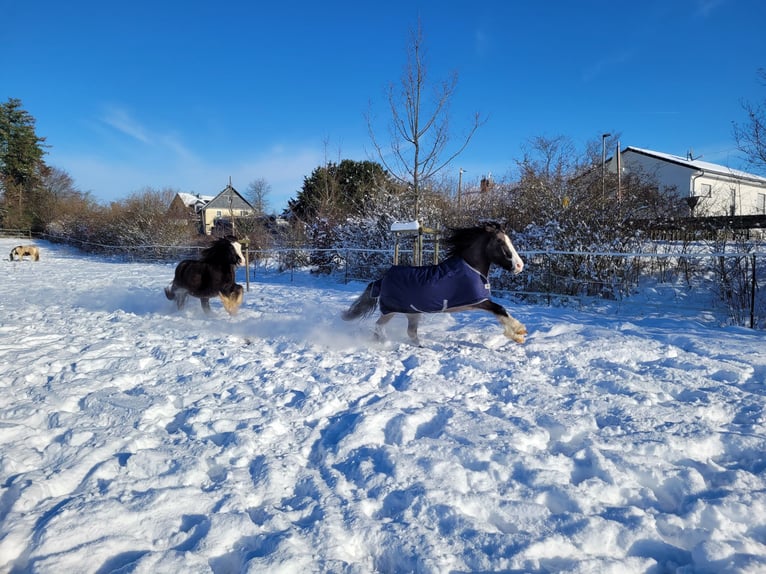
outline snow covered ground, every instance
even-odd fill
[[[508,304],[513,313],[531,332],[523,347],[504,339],[493,317],[470,313],[428,316],[421,324],[422,349],[407,343],[402,317],[389,324],[389,344],[371,342],[372,321],[344,324],[338,315],[364,287],[306,275],[257,277],[238,316],[228,318],[218,300],[206,318],[195,299],[180,314],[161,292],[173,274],[173,265],[124,263],[83,255],[67,247],[40,242],[41,261],[4,262],[0,301],[0,572],[186,573],[285,572],[516,572],[687,573],[766,572],[766,333],[742,328],[722,328],[696,317],[631,316]],[[8,253],[18,240],[0,239],[0,253]]]

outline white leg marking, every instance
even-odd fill
[[[375,340],[383,342],[387,340],[386,332],[384,326],[380,323],[375,323],[374,336]]]
[[[524,343],[527,330],[523,324],[511,316],[506,317],[499,317],[500,321],[504,326],[504,335],[518,343]]]

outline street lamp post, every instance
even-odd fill
[[[605,141],[607,137],[611,136],[611,133],[603,133],[602,136],[602,166],[601,164],[602,170],[602,202],[606,201],[605,200],[605,168],[606,154]]]
[[[462,174],[466,171],[461,167],[459,170],[459,177],[457,194],[458,212],[459,217],[462,219],[461,193],[462,185]]]

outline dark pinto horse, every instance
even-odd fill
[[[425,313],[483,310],[494,314],[504,327],[504,335],[520,344],[524,342],[527,331],[524,325],[509,315],[505,308],[490,299],[490,287],[487,279],[491,265],[495,264],[516,274],[522,271],[524,264],[502,227],[495,222],[470,228],[453,229],[445,241],[447,246],[449,258],[437,265],[419,267],[403,266],[393,266],[379,279],[369,284],[365,290],[342,315],[343,320],[351,320],[371,315],[378,306],[382,314],[376,324],[375,335],[378,340],[385,339],[384,325],[397,313],[406,314],[408,321],[407,333],[415,344],[419,344],[417,332],[420,314]]]
[[[175,300],[179,311],[183,308],[189,295],[199,298],[203,309],[206,313],[210,312],[209,298],[219,296],[227,312],[232,316],[238,311],[243,299],[243,288],[235,282],[236,267],[244,263],[240,244],[234,236],[227,236],[217,240],[202,252],[199,260],[186,259],[180,262],[176,268],[174,278],[171,284],[165,288],[166,297],[170,300]]]

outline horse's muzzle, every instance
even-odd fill
[[[507,265],[506,269],[514,273],[514,274],[518,274],[522,272],[524,267],[523,261],[519,258],[515,257],[507,261]]]

